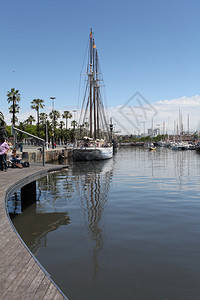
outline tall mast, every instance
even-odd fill
[[[180,142],[182,142],[182,118],[180,108],[179,111],[179,130],[180,138]]]
[[[94,42],[94,38],[93,40],[93,97],[94,113],[94,138],[96,141],[96,83],[97,83],[95,79],[96,79],[95,76],[95,62],[96,64],[95,55],[96,49],[95,49],[96,47]]]
[[[90,103],[90,136],[92,139],[92,94],[93,78],[93,68],[92,70],[93,60],[92,58],[93,54],[93,44],[92,33],[92,29],[90,29],[90,72],[89,76],[90,86],[89,103]]]
[[[95,106],[97,106],[96,111],[97,109],[97,138],[100,138],[99,127],[99,100],[98,98],[99,94],[99,90],[98,75],[98,54],[96,49],[96,101],[97,105]]]

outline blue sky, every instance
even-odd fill
[[[144,0],[137,1],[129,0],[120,1],[106,0],[97,1],[57,0],[9,0],[0,2],[0,34],[1,38],[0,67],[1,80],[0,85],[1,109],[5,115],[8,111],[7,92],[13,87],[21,92],[20,112],[23,117],[30,109],[30,102],[35,98],[40,98],[45,100],[46,109],[51,106],[50,96],[56,96],[55,108],[59,110],[71,110],[76,108],[78,103],[78,93],[80,72],[88,39],[90,27],[93,28],[96,43],[100,57],[104,80],[106,85],[107,105],[111,107],[122,105],[138,90],[151,104],[161,100],[188,97],[199,95],[200,83],[200,1],[168,0],[170,1],[154,0],[150,1]]]

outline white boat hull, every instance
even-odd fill
[[[77,147],[73,149],[73,159],[76,161],[83,161],[100,160],[104,160],[109,159],[113,157],[113,147]]]

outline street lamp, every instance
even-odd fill
[[[57,98],[54,97],[50,97],[50,98],[52,101],[52,111],[53,115],[52,122],[52,149],[54,149],[54,143],[55,139],[54,138],[55,130],[54,125],[55,127],[55,121],[54,123],[55,119],[54,104],[54,100]]]
[[[47,121],[47,117],[45,118],[46,132],[46,150],[48,150],[48,128]]]
[[[73,110],[74,116],[74,130],[75,128],[75,116],[76,110]]]

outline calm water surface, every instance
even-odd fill
[[[155,153],[143,148],[120,148],[113,159],[104,162],[84,163],[72,163],[68,171],[50,174],[38,181],[38,199],[37,203],[25,209],[23,213],[14,219],[15,226],[36,257],[51,275],[54,280],[70,300],[166,300],[200,300],[200,156],[195,151],[177,152],[164,148],[158,149]]]

